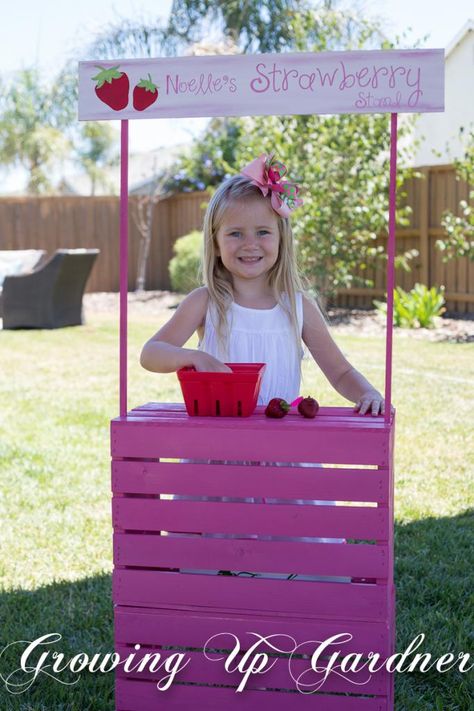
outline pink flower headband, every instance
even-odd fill
[[[267,155],[264,153],[251,162],[241,170],[241,174],[252,179],[252,183],[258,187],[265,197],[271,190],[271,204],[274,210],[281,216],[285,218],[289,216],[293,210],[303,204],[303,200],[297,197],[299,190],[298,186],[295,182],[282,181],[281,179],[287,172],[286,166],[282,163],[274,159],[274,154]]]

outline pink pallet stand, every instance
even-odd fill
[[[393,675],[383,671],[370,675],[330,675],[320,691],[309,696],[297,692],[284,657],[264,676],[251,677],[243,693],[234,692],[242,676],[204,658],[203,646],[214,633],[235,633],[244,649],[255,641],[248,633],[290,635],[298,641],[324,640],[335,634],[348,633],[354,638],[341,648],[342,654],[377,652],[383,659],[393,654],[395,641],[393,563],[393,463],[394,419],[360,417],[349,408],[322,408],[315,420],[306,420],[294,412],[281,421],[266,419],[261,406],[251,418],[188,418],[183,405],[149,403],[112,422],[112,485],[113,489],[115,644],[123,657],[140,643],[140,654],[162,648],[187,648],[191,662],[168,691],[158,692],[153,674],[118,673],[116,681],[116,711],[163,709],[257,709],[386,710],[393,707]],[[368,583],[230,577],[203,573],[214,570],[232,570],[370,579]],[[169,500],[168,494],[216,497],[335,500],[338,506]],[[202,458],[276,462],[321,462],[339,467],[310,468],[180,463],[169,459]],[[344,544],[245,539],[249,535],[289,537],[341,537],[349,541]],[[195,534],[232,534],[238,538],[212,538]],[[295,675],[309,664],[301,660],[294,668]],[[181,536],[167,536],[164,532],[179,532]]]
[[[394,255],[397,114],[392,114],[387,285],[388,291],[385,396],[387,405],[384,417],[360,416],[350,408],[322,408],[313,421],[292,413],[282,421],[268,420],[260,406],[250,418],[188,417],[182,404],[150,403],[127,412],[127,370],[128,122],[122,120],[120,358],[120,416],[111,422],[114,553],[113,594],[116,650],[123,658],[138,646],[136,659],[147,652],[184,649],[191,662],[166,692],[158,691],[153,673],[116,671],[116,711],[151,711],[155,709],[287,709],[291,698],[291,708],[312,708],[324,711],[390,711],[393,707],[393,676],[382,669],[371,675],[330,674],[320,689],[309,696],[298,691],[288,669],[288,658],[282,655],[266,677],[250,677],[244,692],[235,693],[242,677],[238,670],[231,674],[205,657],[204,646],[213,633],[235,633],[244,651],[255,641],[249,633],[289,635],[299,644],[347,632],[353,639],[340,653],[380,654],[383,660],[395,651],[395,589],[393,579],[393,472],[394,416],[390,415]],[[234,577],[203,573],[211,569],[364,579],[368,582],[341,582]],[[337,506],[172,500],[172,493],[180,496],[323,500],[342,502]],[[198,459],[288,463],[288,467],[178,463],[180,459]],[[346,538],[345,544],[263,540],[275,536],[291,538]],[[303,462],[329,465],[322,468],[296,468],[289,465]],[[215,538],[197,534],[223,534],[234,538]],[[300,660],[301,673],[309,661]]]
[[[216,634],[235,635],[244,651],[256,641],[251,633],[308,643],[303,652],[311,656],[317,644],[340,632],[351,636],[340,648],[341,655],[379,653],[381,662],[395,651],[395,590],[393,576],[393,477],[395,417],[391,410],[393,294],[394,285],[397,112],[442,112],[444,105],[443,50],[368,51],[120,60],[120,66],[131,86],[149,71],[161,81],[160,90],[146,112],[134,109],[129,95],[122,110],[113,107],[95,91],[96,61],[79,63],[79,116],[81,120],[121,120],[120,277],[120,416],[111,422],[114,553],[113,593],[116,649],[122,659],[135,652],[135,662],[148,652],[161,652],[165,657],[180,649],[190,661],[167,691],[158,691],[156,672],[118,671],[116,677],[116,711],[258,709],[318,709],[322,711],[390,711],[393,707],[393,675],[382,668],[368,676],[351,673],[331,674],[313,694],[301,694],[290,674],[284,646],[268,673],[250,677],[242,693],[235,693],[243,674],[205,657],[204,646]],[[369,112],[391,113],[389,224],[387,274],[387,325],[384,417],[360,416],[350,408],[322,408],[314,420],[306,420],[293,412],[282,421],[266,419],[261,406],[248,418],[188,417],[183,404],[152,403],[127,411],[128,118]],[[210,574],[214,570],[256,572],[275,576],[249,578]],[[293,660],[292,676],[297,677],[309,668],[309,659],[301,655]],[[364,103],[364,91],[371,81],[379,104],[375,107]],[[253,464],[185,463],[179,459],[234,460]],[[307,542],[311,538],[346,538],[346,543]],[[286,579],[290,575],[327,577],[319,580]],[[240,501],[202,501],[202,497],[226,497]],[[338,505],[314,506],[311,500],[336,501]],[[319,679],[312,674],[301,679],[312,685]],[[293,463],[321,464],[325,466],[291,467]],[[220,650],[232,644],[213,642]],[[346,578],[345,582],[326,579],[335,576]],[[257,466],[257,462],[286,464]],[[173,494],[195,500],[172,499]]]

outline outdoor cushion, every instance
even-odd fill
[[[44,250],[27,249],[29,250],[4,250],[0,251],[0,287],[2,286],[6,276],[20,274],[28,273],[35,267],[45,254]]]

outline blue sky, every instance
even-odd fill
[[[3,11],[0,26],[0,44],[2,56],[0,75],[7,76],[19,69],[38,64],[46,75],[54,75],[70,55],[71,49],[87,45],[94,36],[110,24],[125,18],[149,19],[158,15],[164,19],[168,17],[173,0],[81,0],[71,3],[64,0],[23,0],[16,10],[13,2],[7,12]],[[367,0],[359,4],[366,9],[366,15],[377,15],[383,19],[383,26],[392,38],[411,27],[410,39],[418,40],[429,34],[429,38],[420,44],[425,47],[446,47],[469,18],[474,19],[473,0],[453,0],[449,2],[436,2],[432,0]],[[131,151],[140,151],[190,140],[205,125],[205,119],[164,120],[131,121],[130,132]]]

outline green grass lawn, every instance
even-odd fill
[[[50,632],[59,632],[63,638],[54,648],[69,657],[81,651],[91,654],[113,650],[111,590],[112,548],[110,497],[109,420],[118,414],[118,321],[105,315],[93,315],[84,327],[46,331],[0,332],[0,514],[1,518],[0,555],[0,650],[15,640],[31,640]],[[446,344],[395,337],[393,400],[397,409],[395,538],[397,601],[397,651],[403,651],[418,633],[427,635],[422,650],[435,656],[472,651],[474,540],[473,511],[473,460],[474,346],[467,344]],[[0,686],[0,709],[21,709],[25,711],[110,711],[113,707],[113,674],[84,674],[74,686],[59,684],[43,674],[25,693],[14,696]],[[472,675],[453,670],[443,674],[435,672],[396,675],[396,711],[456,711],[473,709]],[[130,324],[129,407],[153,400],[178,402],[182,400],[176,374],[158,375],[143,371],[137,362],[141,345],[172,312],[161,313],[155,323],[143,315]],[[372,337],[338,336],[336,340],[349,360],[383,391],[385,340]],[[348,404],[330,387],[312,361],[304,364],[303,394],[312,394],[325,405]],[[18,661],[18,651],[11,647],[0,658],[0,674],[13,672],[11,659]],[[9,681],[25,682],[24,676]],[[198,345],[194,337],[188,346]]]

